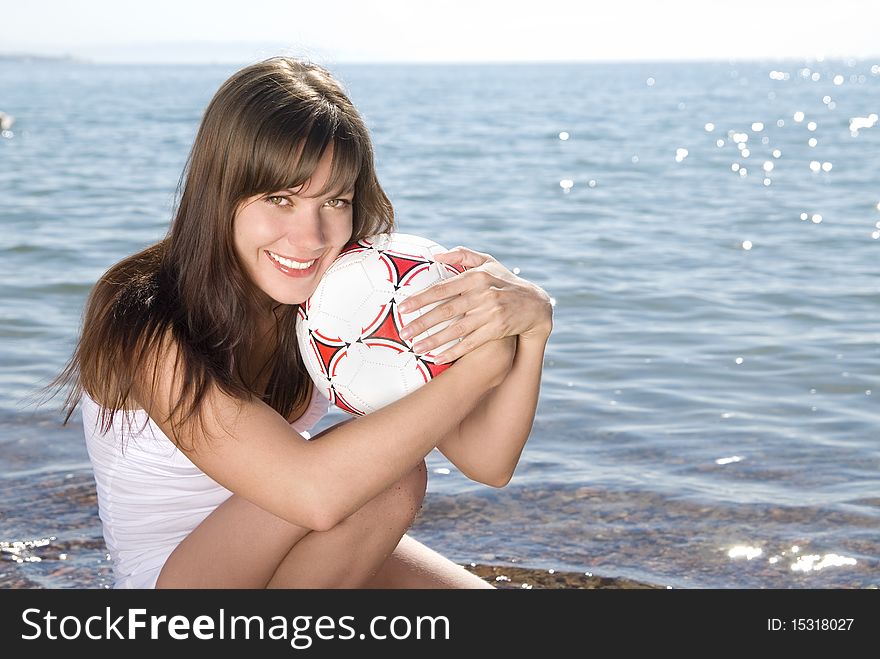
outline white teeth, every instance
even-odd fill
[[[316,261],[300,262],[291,260],[280,256],[267,250],[267,252],[271,257],[274,260],[287,268],[292,269],[303,270],[309,268]]]

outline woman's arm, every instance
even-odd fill
[[[426,352],[456,338],[461,342],[442,354],[450,362],[497,337],[516,336],[517,346],[513,367],[500,385],[485,396],[478,406],[438,444],[438,449],[470,479],[497,487],[503,487],[511,479],[532,426],[537,406],[545,347],[552,329],[552,304],[548,295],[540,288],[514,275],[490,256],[459,247],[445,254],[436,255],[437,260],[471,269],[410,298],[402,310],[409,312],[424,305],[444,301],[406,327],[407,336],[417,336],[443,320],[458,318],[451,326],[414,345],[415,352]]]
[[[512,369],[501,384],[486,394],[478,406],[455,428],[438,443],[437,447],[467,478],[495,487],[504,487],[511,479],[531,430],[537,406],[546,339],[519,336]]]
[[[470,413],[485,393],[499,384],[510,367],[514,351],[512,339],[489,343],[408,396],[369,415],[331,429],[317,442],[305,442],[278,413],[259,400],[245,401],[233,399],[215,387],[208,392],[201,417],[172,426],[168,419],[171,403],[180,395],[180,386],[175,381],[175,348],[167,345],[159,354],[156,373],[145,374],[135,386],[135,398],[169,438],[174,438],[190,460],[218,483],[283,519],[316,530],[330,529],[405,475]]]

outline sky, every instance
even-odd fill
[[[303,56],[325,63],[366,62],[640,61],[679,60],[809,59],[821,57],[880,57],[880,3],[876,0],[580,0],[446,0],[442,2],[413,0],[314,0],[310,2],[275,0],[44,0],[29,2],[4,2],[0,24],[0,54],[66,55],[103,62],[245,62],[276,54]]]

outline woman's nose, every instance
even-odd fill
[[[301,204],[288,228],[288,239],[291,244],[304,251],[318,252],[322,250],[326,245],[321,219],[320,210],[312,207],[308,204]]]

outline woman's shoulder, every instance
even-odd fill
[[[125,411],[143,409],[135,398],[138,381],[145,364],[158,365],[177,356],[176,343],[172,335],[168,286],[162,283],[161,255],[162,247],[159,243],[117,262],[104,273],[92,290],[88,303],[79,347],[81,379],[84,390],[96,404],[104,408]]]

